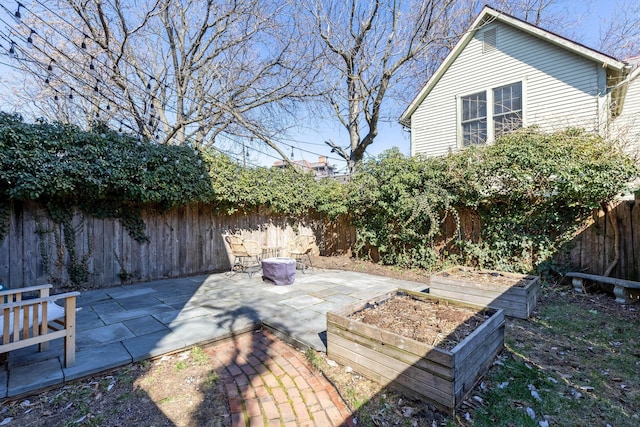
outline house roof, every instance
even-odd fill
[[[422,89],[399,118],[399,122],[403,125],[409,127],[411,117],[418,107],[472,39],[478,30],[488,23],[499,22],[516,28],[526,33],[600,64],[605,67],[619,74],[626,74],[632,68],[625,62],[554,33],[485,5],[481,12]]]

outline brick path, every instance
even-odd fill
[[[306,359],[304,354],[285,343],[266,330],[242,335],[231,340],[212,345],[205,350],[212,356],[226,389],[232,416],[232,426],[353,426],[351,414],[332,384],[319,373],[313,370]]]

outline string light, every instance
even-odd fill
[[[9,52],[8,52],[10,57],[15,58],[16,56],[16,52],[15,47],[16,43],[12,40],[10,42],[10,47]]]
[[[27,39],[27,43],[30,45],[34,44],[33,43],[33,35],[35,34],[35,30],[31,29],[30,32],[30,33]]]
[[[151,90],[152,86],[152,81],[156,81],[158,85],[169,90],[173,89],[165,83],[159,81],[150,75],[146,86],[147,90]],[[91,87],[89,83],[69,70],[65,70],[63,66],[61,70],[72,78],[83,83],[85,85]],[[51,26],[48,22],[44,20],[36,14],[33,15],[45,24],[49,26],[56,32],[71,42],[71,40],[57,28]],[[57,61],[51,57],[36,45],[33,46],[45,55],[49,57],[50,62],[46,69],[50,72],[53,71],[53,63]],[[63,56],[72,61],[67,54],[43,38],[42,41],[57,51]],[[81,44],[81,48],[86,49],[87,39],[91,37],[82,31],[83,39]],[[163,123],[161,117],[156,117],[156,115],[152,113],[150,123],[156,122]],[[90,71],[95,69],[94,62],[95,57],[91,56],[89,67]],[[27,40],[31,39],[30,44],[34,43],[32,34],[36,34],[36,31],[26,27],[30,29],[30,34]],[[294,146],[280,141],[278,142],[286,146],[289,145],[291,148],[292,159],[294,155]],[[216,150],[234,159],[234,154],[224,152],[214,147]],[[276,158],[274,159],[279,159],[279,158],[256,149],[256,151],[266,156]],[[121,121],[120,128],[121,130],[124,126],[135,132],[137,131],[127,124],[123,125]],[[21,8],[25,6],[18,2],[18,8],[16,15],[22,17],[18,12],[20,12]],[[74,91],[73,87],[70,87],[69,99],[73,99]],[[43,3],[37,0],[38,3],[48,10],[55,14],[55,12],[50,9]],[[77,92],[90,103],[95,102],[84,96],[82,92]],[[154,112],[154,104],[152,100],[150,104],[150,110]],[[15,54],[16,50],[14,46],[16,42],[12,42],[11,46]],[[50,84],[50,76],[47,76],[45,82]],[[302,151],[317,155],[319,155],[308,150],[302,150]],[[78,29],[72,24],[65,20],[72,28]],[[54,98],[57,102],[58,98],[57,89]],[[121,95],[114,92],[113,95],[117,97],[121,97]],[[104,111],[104,107],[97,106],[98,109]],[[93,89],[99,89],[97,82]],[[107,103],[106,109],[110,110],[110,105]],[[38,59],[34,59],[34,63],[39,63]],[[1,5],[0,6],[10,13],[11,12]],[[159,139],[159,135],[155,133],[156,139]],[[26,25],[20,22],[21,25]],[[95,91],[99,93],[99,90]]]
[[[16,13],[15,11],[14,17],[18,20],[20,20],[22,16],[21,15],[20,8],[23,7],[25,7],[19,2],[17,2],[18,7],[17,8]]]

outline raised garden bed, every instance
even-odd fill
[[[393,387],[409,395],[429,401],[441,410],[454,412],[479,379],[486,371],[504,344],[504,315],[502,310],[471,305],[437,297],[428,294],[399,289],[376,297],[364,303],[353,304],[327,314],[327,347],[328,357],[342,364],[350,366],[362,375],[382,384]],[[372,318],[377,318],[376,323],[386,325],[382,327],[367,323]],[[387,310],[387,304],[395,306]]]
[[[530,317],[536,305],[540,288],[540,280],[539,276],[476,269],[465,267],[455,267],[435,274],[430,277],[429,293],[433,295],[479,305],[503,309],[506,316],[526,319]]]

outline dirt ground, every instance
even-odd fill
[[[138,363],[51,389],[42,393],[0,403],[0,426],[215,426],[231,426],[230,414],[224,388],[219,380],[205,347]],[[473,425],[461,417],[453,418],[436,410],[424,402],[413,400],[366,379],[349,368],[328,360],[324,354],[308,351],[307,357],[311,365],[321,370],[336,387],[351,409],[358,414],[359,425],[385,426],[392,425],[424,426]],[[421,282],[428,283],[428,273],[407,271],[356,260],[346,257],[314,257],[314,267],[358,271]],[[569,293],[564,295],[554,292],[542,298],[541,304],[545,304],[545,298],[564,298],[571,303],[593,305],[603,315],[629,316],[629,321],[637,322],[637,312],[631,311],[621,314],[618,306],[609,297],[584,299]],[[538,365],[549,371],[566,369],[567,358],[542,347],[532,349]],[[531,343],[533,333],[526,320],[507,320],[507,329],[516,345]],[[478,404],[471,398],[461,409],[461,414],[474,409]],[[568,362],[579,365],[580,361],[576,359]],[[628,399],[624,395],[613,398]],[[560,346],[563,337],[557,337]]]

